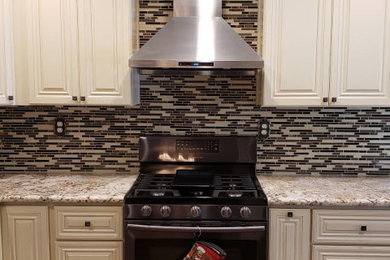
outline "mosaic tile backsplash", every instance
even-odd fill
[[[138,168],[138,138],[142,135],[257,135],[259,121],[266,118],[271,124],[271,133],[268,139],[258,142],[258,173],[361,175],[388,175],[390,169],[390,132],[390,108],[321,108],[289,109],[261,108],[254,105],[256,96],[254,77],[248,76],[181,76],[173,74],[142,75],[141,81],[141,104],[133,108],[121,107],[84,107],[36,106],[0,107],[0,172],[137,172]],[[258,41],[258,34],[262,29],[261,21],[262,1],[252,0],[223,0],[223,16],[252,47],[261,50],[261,45]],[[139,39],[141,46],[164,25],[172,15],[172,0],[140,0]],[[54,135],[54,124],[58,115],[66,120],[66,132],[64,136]]]
[[[271,135],[263,142],[259,140],[258,147],[258,173],[339,174],[388,174],[390,167],[383,163],[390,163],[390,108],[367,108],[363,109],[329,108],[287,109],[261,108],[255,105],[255,92],[253,76],[240,76],[225,78],[214,76],[142,75],[141,105],[132,108],[120,107],[55,107],[51,106],[11,107],[0,108],[0,172],[44,172],[49,171],[72,172],[102,172],[106,171],[127,172],[136,172],[138,168],[138,139],[140,135],[258,135],[258,122],[266,118],[271,124]],[[57,116],[63,117],[66,122],[66,135],[61,137],[54,134],[54,123]]]

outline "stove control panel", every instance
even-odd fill
[[[220,150],[219,140],[213,139],[195,139],[197,140],[191,139],[178,139],[180,140],[176,140],[176,152],[197,152],[214,153],[218,153]]]
[[[166,219],[173,220],[177,219],[184,220],[208,220],[251,221],[261,221],[267,219],[267,206],[255,205],[250,205],[246,206],[242,205],[220,205],[200,204],[196,205],[186,204],[127,204],[126,206],[125,219],[142,219],[157,220]]]

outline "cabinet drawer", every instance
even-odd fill
[[[73,207],[65,206],[63,207],[54,207],[54,221],[55,235],[57,240],[122,240],[122,207],[105,207],[87,206],[83,207],[79,206]]]
[[[313,244],[327,244],[331,243],[342,244],[360,244],[365,245],[369,244],[384,245],[390,245],[390,211],[384,210],[313,210]]]
[[[313,246],[313,260],[386,260],[390,259],[390,247],[368,246]]]
[[[55,260],[114,260],[118,260],[122,259],[122,242],[92,242],[88,241],[74,242],[61,241],[56,243],[56,255]]]

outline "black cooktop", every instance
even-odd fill
[[[267,201],[265,196],[258,182],[256,177],[248,174],[230,174],[194,173],[186,174],[179,173],[175,174],[140,174],[132,188],[126,196],[126,203],[179,203],[188,202],[221,204],[228,203],[230,204],[239,203],[266,205]]]

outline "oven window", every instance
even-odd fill
[[[135,247],[136,251],[135,258],[137,260],[182,260],[190,250],[193,244],[196,240],[170,239],[163,240],[157,239],[137,239],[135,242]],[[257,253],[258,246],[256,241],[250,240],[251,241],[243,240],[236,241],[234,240],[210,240],[204,239],[205,241],[213,243],[221,247],[228,254],[226,260],[253,260],[264,259],[259,257]]]

